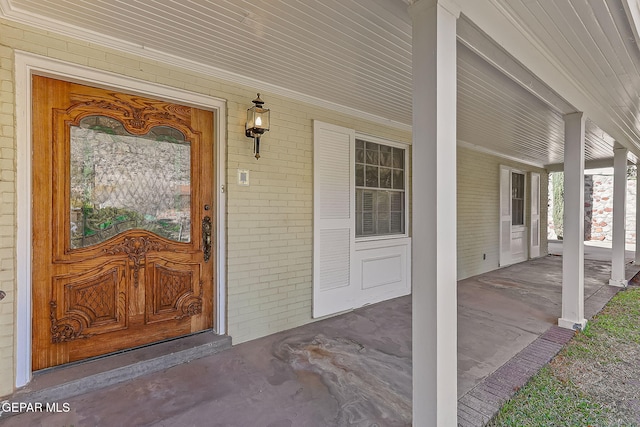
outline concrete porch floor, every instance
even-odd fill
[[[133,426],[151,425],[208,426],[411,426],[411,297],[408,296],[358,309],[346,314],[242,344],[214,355],[204,357],[158,372],[58,401],[60,409],[67,403],[70,411],[55,413],[25,413],[8,417],[5,413],[0,418],[1,426],[110,426],[114,425]],[[465,400],[497,370],[513,359],[554,325],[560,314],[561,257],[552,255],[460,281],[458,287],[458,375],[459,397]],[[608,286],[609,266],[601,257],[606,257],[606,249],[599,250],[585,262],[585,307],[589,317],[598,311],[615,291]],[[629,263],[627,273],[630,278],[640,269]],[[550,253],[558,252],[557,245],[550,244]],[[466,425],[474,425],[475,420],[468,416]],[[20,402],[18,398],[8,397],[9,402]],[[475,423],[481,426],[484,417]]]
[[[458,286],[458,393],[461,397],[480,381],[514,356],[514,349],[523,349],[556,323],[561,314],[562,241],[549,241],[549,256],[525,262],[459,281]],[[607,286],[610,275],[611,248],[599,242],[585,242],[585,316],[588,320],[599,311],[617,289]],[[640,268],[632,264],[634,252],[626,250],[627,278],[631,278]]]

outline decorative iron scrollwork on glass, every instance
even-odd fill
[[[70,126],[70,209],[71,249],[85,248],[105,241],[128,230],[137,229],[150,231],[162,237],[178,242],[191,242],[191,144],[180,130],[165,126],[155,126],[143,135],[130,134],[121,122],[113,118],[98,115],[84,117],[77,126]]]

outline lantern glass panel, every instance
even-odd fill
[[[255,112],[255,119],[254,123],[255,127],[263,130],[268,131],[270,127],[270,110],[256,107]]]
[[[254,128],[255,120],[255,108],[257,107],[252,107],[247,110],[247,114],[246,129],[252,129]]]
[[[264,131],[268,131],[270,127],[270,110],[254,106],[247,110],[247,117],[246,128],[253,131],[260,130]]]

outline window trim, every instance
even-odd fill
[[[410,221],[410,193],[409,178],[411,169],[409,152],[412,144],[387,139],[356,131],[355,139],[393,147],[403,149],[404,151],[404,190],[405,198],[404,202],[405,216],[405,232],[403,233],[368,236],[355,236],[355,243],[363,242],[389,240],[404,238],[409,237]],[[354,179],[353,194],[353,203],[355,203],[356,186]],[[352,162],[352,170],[355,174],[355,156]]]

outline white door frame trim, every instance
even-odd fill
[[[528,230],[531,228],[531,224],[527,225],[527,219],[527,212],[531,213],[530,199],[527,195],[528,185],[530,185],[530,175],[527,171],[503,164],[499,164],[500,178],[499,187],[500,201],[499,230],[499,266],[502,267],[525,261],[530,259],[530,242]],[[513,219],[512,200],[513,195],[511,190],[512,184],[512,179],[514,172],[524,176],[524,201],[523,224],[518,226],[510,225],[509,252],[509,257],[508,262],[503,262],[502,256],[503,252],[503,231],[502,227],[503,217],[502,211],[503,207],[502,202],[503,191],[502,174],[503,169],[509,172],[509,209],[510,213],[509,215],[511,224]],[[521,231],[525,231],[526,239],[524,246],[525,255],[524,259],[514,261],[513,254],[511,247],[511,242],[514,229]]]
[[[216,242],[217,258],[216,284],[217,288],[214,328],[220,335],[226,333],[226,252],[226,225],[225,221],[226,199],[224,192],[226,185],[226,100],[170,87],[88,67],[20,51],[15,51],[15,83],[17,159],[16,174],[17,209],[16,213],[17,229],[16,234],[17,280],[15,344],[15,385],[20,388],[30,382],[32,374],[31,366],[32,262],[32,229],[31,208],[32,188],[31,175],[32,171],[31,156],[32,149],[31,120],[31,76],[35,74],[93,86],[153,97],[214,112],[217,175],[218,185],[216,191],[217,238]]]

